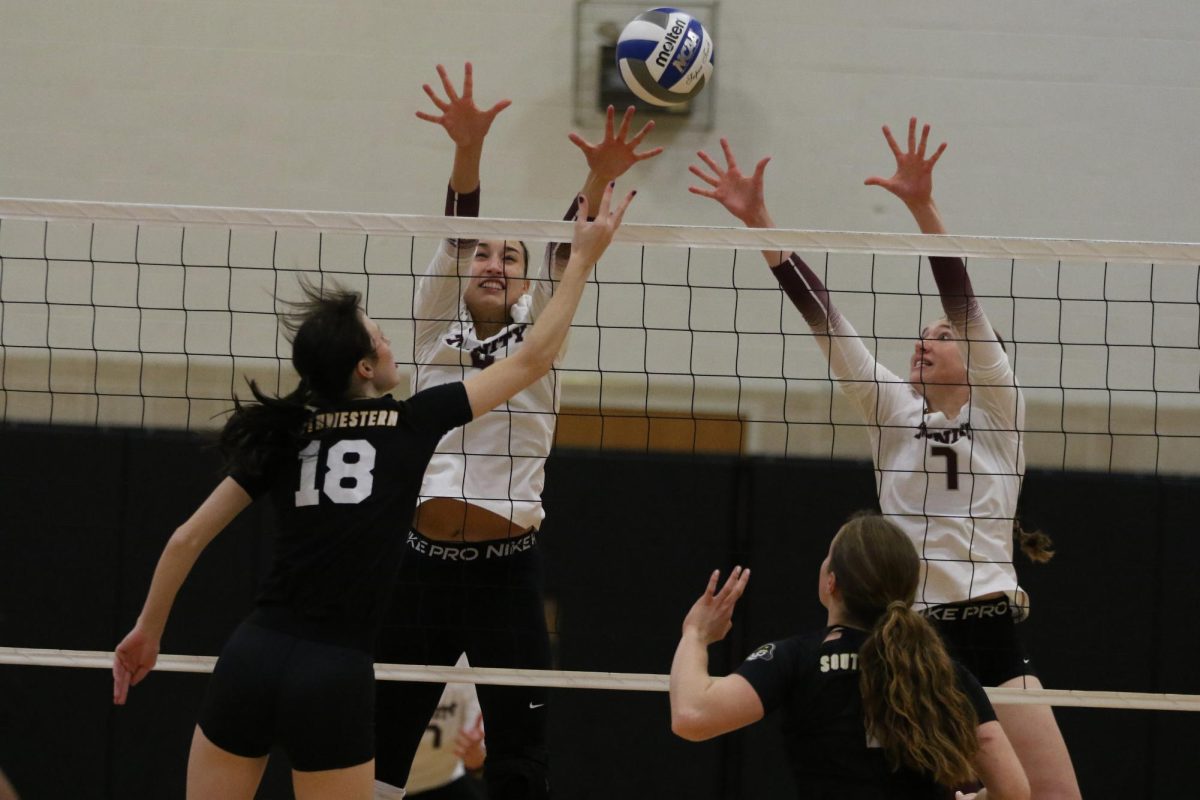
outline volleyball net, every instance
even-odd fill
[[[757,249],[796,250],[812,265],[879,360],[902,373],[922,324],[943,314],[925,256],[962,255],[993,326],[1011,344],[1010,357],[1029,406],[1024,444],[1029,465],[1169,474],[1200,470],[1200,427],[1193,413],[1200,391],[1200,245],[704,228],[626,224],[600,265],[575,318],[570,348],[560,369],[565,414],[738,422],[743,453],[836,458],[869,456],[864,440],[850,431],[865,424],[833,387],[829,367],[806,326],[765,268]],[[531,242],[570,241],[570,223],[68,202],[0,200],[0,236],[3,370],[0,374],[0,421],[201,429],[217,426],[247,377],[284,392],[294,381],[277,315],[300,296],[299,279],[334,280],[362,293],[367,311],[388,331],[401,366],[413,367],[413,286],[442,236],[508,238]]]
[[[1200,466],[1200,245],[625,225],[598,266],[576,316],[567,353],[557,372],[562,398],[557,443],[565,451],[718,454],[825,465],[871,460],[867,424],[838,389],[818,342],[765,266],[759,250],[795,250],[813,267],[876,358],[903,376],[922,324],[944,315],[927,260],[930,255],[964,256],[977,296],[1005,343],[1027,404],[1021,442],[1029,469],[1061,473],[1130,474],[1194,480]],[[555,222],[20,200],[0,200],[0,421],[10,426],[210,430],[219,426],[249,377],[271,392],[286,392],[296,383],[278,316],[301,295],[301,280],[357,290],[408,374],[419,367],[415,353],[415,285],[439,244],[447,236],[527,241],[532,279],[542,243],[571,241],[571,223]],[[0,663],[99,666],[95,652],[3,648]],[[599,663],[581,687],[664,689],[662,675],[623,676]],[[490,672],[416,665],[399,679],[506,681]],[[1141,699],[1156,708],[1194,709],[1194,698],[1158,693]],[[753,561],[762,542],[739,541],[731,555]],[[1090,692],[1095,706],[1120,706],[1107,691]],[[1087,704],[1062,692],[1029,700]],[[818,562],[794,565],[805,587]],[[652,552],[666,564],[680,540]],[[678,620],[658,633],[672,643]],[[538,684],[551,678],[531,673],[520,680]],[[696,572],[697,594],[707,572]]]

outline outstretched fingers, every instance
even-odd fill
[[[927,162],[929,167],[931,168],[935,165],[947,148],[947,142],[941,143],[937,149]]]
[[[720,592],[717,596],[717,601],[732,605],[740,598],[746,587],[751,570],[736,566],[731,572]]]
[[[568,139],[587,155],[595,149],[595,148],[578,134],[574,132],[568,133]]]
[[[509,99],[504,99],[499,101],[488,110],[487,114],[492,120],[501,112],[510,106],[513,102]]]
[[[462,97],[467,100],[473,99],[473,66],[471,62],[467,61],[464,66],[464,76]]]
[[[888,144],[890,149],[897,160],[898,160],[902,157],[902,153],[888,125],[882,126],[882,131]]]
[[[624,113],[617,137],[622,141],[626,140],[635,110],[634,106],[629,106]]]
[[[701,150],[696,152],[699,159],[707,165],[714,173],[718,180],[723,177],[726,170],[721,168],[705,151]]]
[[[724,154],[728,170],[732,171],[737,169],[737,164],[731,147],[727,139],[723,137],[719,140]]]
[[[917,150],[917,157],[922,160],[924,160],[930,131],[930,124],[925,124],[922,128],[921,136]],[[913,121],[915,124],[915,117]]]
[[[444,112],[449,108],[449,104],[441,99],[429,84],[423,84],[422,87],[424,91],[438,109]]]
[[[637,190],[631,190],[622,201],[614,213],[613,227],[614,232],[622,223],[626,210],[628,209],[637,193]]]
[[[460,98],[448,76],[447,71],[443,65],[437,64],[436,68],[445,92],[451,103],[456,101]]]
[[[714,570],[710,576],[703,596],[711,598],[715,595],[719,581],[720,574],[720,570]]]
[[[755,167],[754,180],[761,182],[764,177],[766,168],[772,157],[768,156],[760,160]]]
[[[688,170],[694,175],[709,185],[715,187],[720,183],[718,178],[710,175],[696,165],[689,165]]]
[[[636,135],[629,142],[630,151],[635,151],[649,133],[655,129],[655,122],[651,120],[646,122]],[[633,152],[633,156],[636,161],[643,161],[656,156],[664,152],[664,147],[660,146],[641,153]]]

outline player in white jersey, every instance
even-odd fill
[[[1024,471],[1023,447],[1024,401],[1005,351],[973,293],[963,260],[936,256],[929,259],[946,316],[923,327],[910,358],[907,381],[876,362],[849,323],[838,312],[817,275],[795,254],[764,250],[767,263],[814,333],[842,390],[851,398],[869,427],[881,511],[908,534],[921,555],[924,567],[916,604],[937,627],[952,651],[985,685],[1040,687],[1013,625],[1028,613],[1028,598],[1019,585],[1012,559],[1017,502]],[[1049,706],[1005,705],[997,713],[1029,776],[1034,797],[1074,798],[1080,796],[1069,754]],[[901,151],[887,126],[882,129],[898,165],[891,178],[871,177],[865,183],[884,187],[905,202],[924,234],[946,233],[932,195],[932,169],[945,149],[944,143],[927,159],[928,124],[917,142],[915,118],[910,120],[907,151]],[[723,168],[704,152],[698,154],[708,169],[690,168],[708,186],[691,188],[692,192],[718,201],[749,227],[775,227],[764,203],[763,180],[768,157],[760,160],[750,176],[739,171],[728,141],[721,139],[727,165]],[[1029,542],[1034,556],[1049,557],[1035,549],[1044,539]]]
[[[387,628],[381,641],[381,659],[397,663],[452,664],[464,650],[475,666],[538,669],[551,668],[549,639],[543,611],[541,556],[536,535],[544,515],[541,502],[545,462],[552,445],[559,401],[558,377],[552,373],[503,406],[442,440],[427,470]],[[570,252],[569,245],[547,245],[536,281],[527,274],[529,251],[521,241],[458,239],[441,243],[425,275],[418,277],[415,290],[415,389],[460,380],[516,353],[553,292]],[[547,796],[547,691],[543,687],[478,687],[488,738],[488,759],[485,775],[491,800]],[[479,169],[484,141],[494,119],[510,102],[504,99],[485,111],[474,104],[472,67],[467,63],[461,96],[441,65],[437,66],[445,98],[428,85],[423,88],[440,114],[417,113],[420,118],[443,127],[456,146],[446,205],[446,215],[477,216],[480,193]],[[377,777],[397,787],[406,783],[409,764],[441,690],[437,685],[387,682],[378,686]],[[590,200],[637,162],[657,155],[661,148],[637,152],[653,122],[630,137],[631,108],[617,130],[611,107],[603,141],[594,145],[573,134],[571,139],[585,155],[590,170],[581,194]],[[566,219],[575,218],[578,198],[567,212]]]

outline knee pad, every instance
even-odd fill
[[[489,800],[549,800],[548,751],[545,746],[519,747],[514,751],[502,750],[498,752],[489,747],[484,767],[484,778],[487,785]]]

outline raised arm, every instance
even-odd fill
[[[117,647],[113,665],[113,703],[124,705],[130,685],[137,685],[155,665],[163,632],[177,593],[202,551],[251,501],[250,495],[232,478],[225,478],[193,514],[172,534],[157,564],[143,608],[133,629]]]
[[[610,209],[614,187],[611,183],[604,193],[594,221],[587,220],[590,207],[585,197],[580,199],[571,254],[559,285],[534,325],[527,329],[523,345],[511,357],[501,360],[468,378],[464,383],[474,417],[480,416],[513,396],[542,377],[553,367],[555,359],[563,344],[590,272],[609,244],[635,194],[631,192],[614,211]]]
[[[929,261],[946,317],[958,335],[974,397],[994,405],[999,412],[1009,415],[1016,413],[1015,378],[1008,358],[974,293],[964,260],[957,257],[931,256]],[[888,126],[883,126],[883,133],[896,162],[896,172],[889,178],[874,176],[866,179],[865,184],[883,187],[904,202],[923,233],[943,236],[947,232],[933,197],[932,171],[948,145],[944,142],[926,159],[930,128],[926,123],[917,139],[917,120],[914,116],[909,122],[906,150],[901,149]]]
[[[480,205],[480,166],[484,141],[497,115],[512,103],[506,98],[485,110],[477,107],[474,98],[473,65],[468,61],[465,66],[461,95],[456,89],[443,65],[436,65],[445,98],[427,83],[422,88],[439,113],[415,112],[418,118],[441,127],[456,147],[445,203],[445,216],[477,217]],[[414,307],[418,356],[438,341],[446,324],[458,318],[461,311],[461,288],[457,277],[468,269],[477,243],[475,239],[447,239],[441,243],[425,274],[416,280]]]
[[[763,250],[762,254],[782,288],[805,319],[830,363],[831,372],[868,421],[874,421],[888,413],[879,407],[881,386],[895,387],[902,381],[879,364],[863,344],[854,329],[841,315],[831,301],[829,292],[817,276],[797,254],[776,250]],[[742,174],[727,138],[720,141],[726,164],[723,168],[703,150],[696,153],[708,170],[693,164],[688,169],[708,187],[689,186],[690,192],[716,201],[747,226],[753,228],[775,227],[764,200],[764,176],[769,157],[759,160],[752,175]]]
[[[455,145],[455,154],[450,181],[450,189],[459,195],[475,192],[480,186],[479,170],[484,141],[496,116],[511,104],[511,100],[503,99],[484,111],[475,105],[473,91],[473,65],[467,61],[464,70],[463,88],[460,96],[449,78],[445,67],[439,64],[436,68],[446,95],[445,100],[427,83],[422,87],[440,114],[435,115],[422,111],[415,112],[418,118],[442,127]]]
[[[671,668],[669,686],[672,732],[691,741],[700,741],[750,725],[764,716],[764,707],[756,691],[745,678],[736,674],[715,678],[708,673],[708,646],[724,638],[730,629],[733,611],[749,580],[751,570],[734,567],[721,590],[717,591],[719,572],[713,572],[704,592],[686,616]]]

